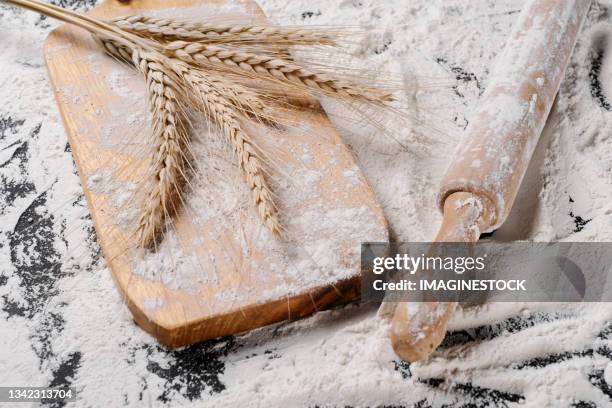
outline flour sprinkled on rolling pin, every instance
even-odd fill
[[[476,242],[481,233],[497,229],[508,216],[558,90],[581,27],[590,5],[590,0],[530,0],[525,5],[498,61],[486,91],[466,131],[466,135],[441,184],[439,200],[444,215],[441,227],[436,238],[436,242]],[[430,303],[385,305],[380,309],[385,314],[392,314],[391,327],[391,339],[394,350],[402,358],[411,362],[427,358],[444,339],[447,323],[456,308],[456,303]]]

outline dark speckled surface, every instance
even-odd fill
[[[20,327],[14,336],[0,332],[0,347],[13,347],[18,343],[33,355],[0,360],[0,379],[11,383],[29,373],[32,383],[19,385],[75,386],[84,395],[96,395],[85,388],[97,386],[117,395],[109,400],[79,399],[75,406],[178,406],[192,402],[196,406],[216,406],[215,395],[247,392],[226,377],[228,364],[239,367],[241,361],[261,360],[260,369],[265,370],[269,361],[286,358],[301,343],[291,323],[264,329],[251,336],[224,338],[177,350],[166,349],[136,328],[112,287],[110,275],[96,276],[104,265],[82,193],[72,197],[61,197],[60,177],[52,171],[40,178],[38,162],[45,160],[45,140],[62,140],[61,128],[52,107],[44,106],[27,113],[0,108],[0,152],[12,152],[0,157],[0,278],[0,317],[6,324],[0,327]],[[421,394],[430,395],[411,404],[415,408],[519,407],[526,399],[522,394],[436,378],[419,380],[413,377],[410,364],[392,360],[387,362],[388,368],[402,378],[408,390],[417,384]],[[536,325],[565,318],[562,314],[538,313],[525,317],[514,317],[470,330],[450,332],[442,344],[442,349],[490,341],[496,337],[520,332]],[[612,351],[606,343],[612,339],[612,325],[602,328],[592,347],[564,353],[544,355],[518,363],[507,370],[537,370],[573,359],[612,359]],[[81,279],[92,279],[90,296],[105,297],[98,305],[110,303],[114,306],[91,312],[90,319],[97,319],[96,313],[118,313],[116,318],[106,316],[110,327],[96,326],[97,332],[89,332],[73,322],[75,314],[70,288],[81,284]],[[436,62],[455,75],[454,93],[461,99],[462,86],[473,86],[482,91],[482,85],[476,74],[440,56]],[[610,110],[610,103],[601,90],[600,76],[602,49],[594,51],[592,58],[591,83],[592,94],[603,109]],[[612,387],[605,382],[603,369],[594,369],[583,373],[592,386],[590,392],[607,399],[612,407]],[[52,26],[46,18],[24,20],[23,27],[43,36]],[[24,58],[24,75],[44,75],[40,56]],[[96,0],[53,0],[55,4],[80,10],[90,8]],[[80,243],[70,240],[72,219],[67,214],[77,214],[82,229]],[[586,214],[569,212],[578,232],[592,220]],[[64,164],[71,162],[70,149],[64,140],[57,157]],[[16,16],[4,6],[0,6],[0,25]],[[337,316],[370,314],[371,310],[360,311],[355,307],[345,311],[336,311]],[[575,407],[595,407],[593,402],[578,396],[571,404]],[[302,19],[308,19],[321,13],[315,9],[301,11]],[[456,117],[457,127],[465,128],[467,119]],[[71,183],[78,187],[78,180],[72,166]],[[0,37],[0,69],[2,69],[2,41]],[[330,335],[338,328],[328,323]],[[92,361],[99,359],[99,369]]]

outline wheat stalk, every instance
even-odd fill
[[[210,69],[216,67],[242,71],[260,78],[275,80],[287,85],[321,93],[341,99],[358,100],[378,104],[383,104],[393,100],[392,94],[378,89],[360,86],[350,82],[333,78],[327,74],[315,72],[287,59],[273,56],[257,54],[215,45],[182,41],[175,41],[165,45],[165,51],[168,56],[179,59],[188,63]]]
[[[259,44],[308,45],[332,45],[336,42],[331,34],[316,31],[311,29],[253,25],[219,25],[196,22],[180,21],[164,18],[157,18],[139,15],[112,18],[111,22],[122,29],[140,35],[166,41],[177,40],[221,42],[251,42]]]

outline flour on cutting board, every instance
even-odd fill
[[[80,192],[61,122],[43,66],[41,43],[47,31],[32,14],[15,13],[0,6],[0,38],[6,39],[0,52],[0,89],[10,97],[0,99],[0,111],[17,118],[1,127],[0,142],[28,141],[30,158],[25,169],[6,165],[0,172],[8,181],[21,183],[25,170],[36,194],[25,192],[0,207],[4,226],[0,238],[0,296],[27,311],[6,319],[8,306],[1,311],[0,350],[17,350],[0,354],[0,363],[10,369],[0,374],[2,385],[47,384],[66,358],[78,353],[82,356],[71,384],[78,389],[85,406],[162,405],[162,395],[169,404],[191,406],[367,406],[388,405],[460,407],[465,400],[479,406],[570,406],[576,401],[589,401],[598,406],[610,406],[611,360],[604,352],[612,346],[607,328],[612,317],[609,304],[497,304],[458,312],[450,323],[449,342],[429,361],[408,366],[397,362],[391,350],[386,327],[370,307],[355,307],[323,313],[296,323],[261,329],[235,339],[240,346],[220,358],[225,369],[218,375],[219,389],[194,374],[217,364],[217,360],[200,359],[185,377],[164,377],[179,357],[154,347],[154,341],[134,325],[103,263],[93,271],[86,270],[92,250],[81,246],[88,238],[84,227],[63,229],[62,225],[84,223],[85,206],[65,206],[66,199],[76,200]],[[396,240],[427,241],[434,236],[440,219],[436,199],[439,182],[467,123],[523,1],[414,0],[409,2],[378,0],[261,0],[260,4],[273,21],[285,24],[365,26],[369,31],[364,40],[355,43],[352,52],[377,69],[397,71],[399,65],[411,87],[406,91],[414,126],[389,138],[377,132],[378,127],[351,123],[344,114],[334,119],[382,205]],[[612,34],[610,30],[611,1],[596,1],[580,38],[548,124],[539,143],[509,219],[491,238],[504,241],[519,239],[585,241],[612,241]],[[44,308],[62,316],[64,328],[43,342],[36,339],[48,316],[39,311],[15,268],[32,253],[27,243],[13,246],[11,236],[23,212],[44,192],[47,198],[46,210],[59,221],[50,229],[57,252],[82,268],[60,278],[47,290],[60,290]],[[130,93],[129,84],[117,76],[107,79],[118,92]],[[101,189],[110,188],[103,170],[87,181]],[[210,384],[197,395],[189,394],[194,382]],[[238,207],[244,205],[241,193],[223,205]],[[317,223],[316,213],[308,213],[296,223]],[[146,308],[163,307],[163,299],[146,299]],[[303,175],[305,188],[319,179],[315,173]],[[164,279],[155,268],[144,268],[152,279]],[[339,217],[359,217],[360,208],[354,208]],[[146,117],[133,116],[135,127],[146,124]],[[37,123],[44,123],[40,139],[34,137]],[[121,206],[130,199],[120,193],[116,198]],[[311,151],[300,152],[308,164]],[[220,302],[234,294],[219,293]],[[479,391],[470,395],[466,382]],[[109,145],[126,142],[109,138]],[[349,172],[343,176],[352,183],[353,175]],[[67,99],[80,97],[66,92]],[[213,356],[215,348],[204,348]]]
[[[189,112],[190,135],[189,154],[195,158],[189,162],[186,192],[181,199],[180,216],[187,220],[180,231],[169,225],[154,252],[137,250],[126,246],[139,222],[139,209],[148,198],[147,189],[156,180],[150,180],[143,171],[152,152],[148,126],[150,122],[142,76],[126,65],[118,63],[96,48],[81,56],[95,67],[96,78],[110,91],[108,104],[102,107],[100,129],[85,122],[75,138],[75,146],[91,142],[99,156],[109,154],[123,159],[79,162],[95,207],[102,209],[95,216],[100,231],[106,231],[107,222],[125,238],[112,242],[123,251],[128,251],[127,261],[135,276],[149,282],[161,282],[167,287],[198,294],[204,286],[217,296],[208,307],[221,312],[258,302],[278,299],[354,277],[359,269],[360,242],[386,240],[387,236],[379,209],[365,190],[365,181],[350,158],[350,154],[333,134],[327,135],[316,115],[296,113],[297,120],[276,128],[253,123],[248,125],[247,132],[263,153],[262,158],[280,215],[283,232],[281,240],[263,228],[250,198],[251,194],[243,179],[235,157],[217,128],[196,112]],[[146,12],[159,17],[220,15],[215,24],[230,18],[219,13],[246,13],[246,8],[231,4],[218,8],[208,6]],[[71,105],[89,104],[88,92],[70,82],[58,86],[61,102]],[[224,271],[229,264],[241,272],[230,276]],[[118,258],[112,253],[106,252],[108,259]],[[104,221],[104,214],[116,214]]]
[[[269,181],[275,194],[284,229],[284,238],[280,240],[265,230],[252,207],[249,190],[242,178],[234,156],[218,129],[193,111],[190,115],[191,134],[190,153],[195,158],[190,165],[191,173],[182,211],[189,217],[190,230],[180,235],[170,226],[154,252],[135,251],[130,261],[135,275],[146,280],[164,283],[167,287],[197,293],[203,285],[220,285],[222,290],[210,307],[221,310],[248,303],[252,299],[262,302],[279,298],[353,277],[358,269],[360,242],[387,240],[381,223],[366,223],[362,220],[376,220],[375,210],[364,203],[343,198],[343,194],[358,194],[364,181],[356,166],[335,175],[335,164],[346,161],[347,156],[341,145],[331,141],[324,153],[318,152],[318,163],[313,162],[314,149],[320,149],[320,141],[299,135],[316,135],[317,131],[307,121],[288,124],[293,134],[270,128],[250,134],[255,144],[261,147],[269,164]],[[138,222],[139,209],[147,191],[133,181],[125,181],[123,175],[137,172],[150,149],[147,126],[149,121],[140,77],[126,66],[114,65],[104,78],[108,87],[123,99],[111,106],[110,118],[99,131],[90,130],[82,132],[82,136],[118,154],[130,154],[137,158],[133,164],[99,162],[88,178],[88,187],[96,199],[108,198],[114,216],[110,221],[128,236]],[[248,282],[242,277],[238,287],[225,288],[219,276],[219,264],[238,262],[245,271],[257,271]],[[228,231],[232,234],[228,248],[240,245],[240,259],[228,259],[236,256],[231,250],[213,253],[209,242],[226,242]],[[331,189],[339,194],[335,197],[322,197],[320,191],[327,188],[332,176],[336,181]],[[197,255],[183,249],[186,244],[189,248],[204,246],[210,249],[210,253]],[[99,61],[107,56],[93,54],[87,59]],[[75,94],[70,85],[62,94]],[[143,177],[142,186],[147,187],[149,180]]]

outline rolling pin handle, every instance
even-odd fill
[[[453,302],[440,303],[436,302],[424,302],[422,303],[398,303],[395,308],[391,324],[390,334],[392,346],[396,354],[406,361],[413,362],[426,358],[443,341],[446,331],[446,326],[457,305]],[[443,220],[436,238],[436,242],[475,242],[479,239],[481,232],[487,230],[495,221],[495,207],[493,203],[483,196],[468,192],[462,191],[450,194],[444,201],[444,213]],[[435,252],[435,244],[431,247]]]

